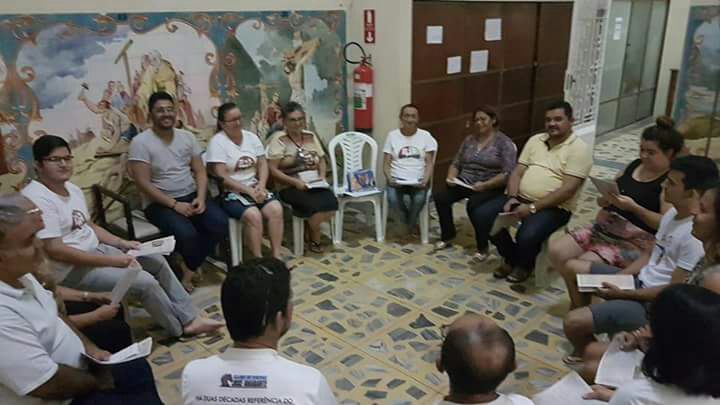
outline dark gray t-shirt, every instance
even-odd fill
[[[193,134],[181,129],[174,129],[174,135],[172,141],[169,145],[165,143],[154,133],[151,128],[134,137],[130,143],[129,154],[129,160],[144,162],[151,166],[151,181],[154,186],[172,198],[176,198],[188,195],[196,191],[196,184],[191,169],[191,159],[195,156],[199,157],[202,151]],[[150,202],[147,197],[143,195],[143,206],[147,206]]]

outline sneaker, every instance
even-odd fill
[[[473,255],[473,259],[481,263],[487,260],[489,256],[489,253],[485,252],[478,252]]]
[[[439,241],[437,241],[434,246],[435,249],[438,250],[444,249],[449,246],[449,243],[441,240]]]

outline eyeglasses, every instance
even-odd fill
[[[50,162],[56,164],[63,162],[67,164],[72,163],[74,156],[72,155],[69,155],[65,156],[55,156],[43,158],[42,160],[46,162]]]

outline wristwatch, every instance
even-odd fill
[[[537,209],[534,203],[530,203],[528,207],[531,214],[535,214],[537,213]]]

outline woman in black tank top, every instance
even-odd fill
[[[624,268],[650,250],[654,244],[654,235],[664,212],[669,208],[662,198],[662,184],[669,170],[670,162],[683,148],[683,138],[673,127],[672,120],[666,117],[658,117],[656,125],[644,129],[640,143],[640,157],[629,164],[616,180],[620,194],[612,196],[598,197],[598,204],[601,208],[594,223],[569,233],[562,238],[550,242],[550,259],[553,266],[563,275],[570,295],[572,309],[582,305],[587,299],[577,291],[576,274],[589,272],[590,262],[602,261],[613,266]]]

